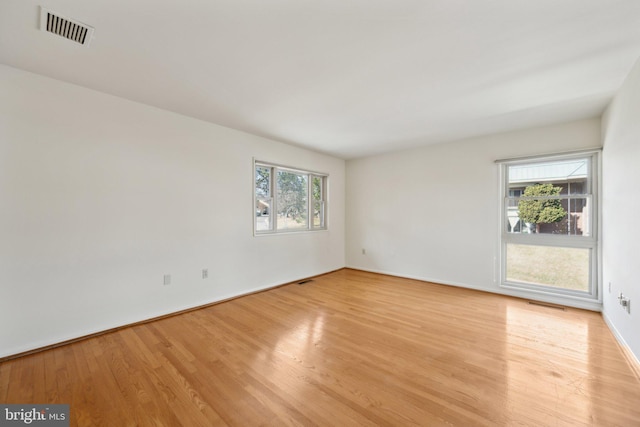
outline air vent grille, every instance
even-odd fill
[[[545,307],[550,308],[566,311],[565,307],[560,305],[548,303],[537,301],[528,301],[528,305],[533,305]]]
[[[40,28],[44,31],[55,34],[85,46],[89,44],[93,36],[94,28],[74,20],[67,18],[43,8],[41,7]]]

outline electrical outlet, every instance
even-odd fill
[[[618,297],[619,303],[623,308],[624,309],[630,314],[630,299],[627,298],[620,292]]]
[[[362,255],[366,255],[366,249],[362,248]]]
[[[203,269],[202,272],[202,279],[207,279],[208,277],[208,269]]]
[[[622,301],[621,299],[621,304],[624,310],[625,309],[630,315],[630,300],[626,298],[625,297]]]
[[[171,275],[169,274],[165,274],[164,277],[163,284],[166,286],[171,284]]]
[[[608,292],[611,293],[611,282],[608,282]]]

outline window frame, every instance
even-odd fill
[[[499,281],[499,287],[511,290],[530,292],[577,301],[601,302],[602,298],[600,248],[600,221],[601,211],[599,199],[601,184],[600,175],[601,149],[591,149],[557,154],[553,154],[501,160],[495,161],[500,167],[500,182]],[[508,231],[508,208],[511,201],[518,200],[517,196],[510,196],[509,179],[509,166],[532,165],[559,161],[588,159],[587,174],[587,189],[581,194],[569,194],[557,196],[542,196],[535,199],[551,199],[568,200],[585,198],[588,202],[589,235],[567,235],[539,233],[532,234],[522,233],[513,233]],[[507,279],[507,248],[508,244],[584,249],[589,249],[589,291],[573,290],[545,285],[520,282]]]
[[[328,189],[329,174],[320,172],[307,170],[254,159],[253,164],[253,232],[254,236],[259,236],[279,234],[315,232],[328,230]],[[278,228],[278,195],[277,180],[278,172],[283,172],[296,174],[306,176],[307,193],[306,208],[307,218],[306,227],[294,228]],[[265,168],[269,169],[269,197],[259,197],[256,182],[256,173],[258,168]],[[259,211],[258,200],[269,200],[270,213],[269,228],[258,230],[258,217],[257,212]],[[316,200],[313,193],[314,187],[314,179],[320,179],[320,200]],[[320,204],[319,214],[320,218],[320,225],[314,225],[316,203]]]

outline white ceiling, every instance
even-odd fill
[[[474,136],[600,115],[640,55],[640,0],[145,0],[0,0],[0,63],[233,128],[342,157],[350,158]],[[65,16],[95,27],[95,37],[88,48],[39,30],[39,5]]]

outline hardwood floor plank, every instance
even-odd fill
[[[260,425],[309,426],[411,425],[510,426],[640,425],[640,383],[599,314],[575,309],[560,310],[527,304],[525,300],[346,269],[318,277],[303,285],[293,284],[197,310],[120,330],[72,344],[0,363],[0,400],[9,403],[68,403],[71,407],[71,426],[235,426]]]

